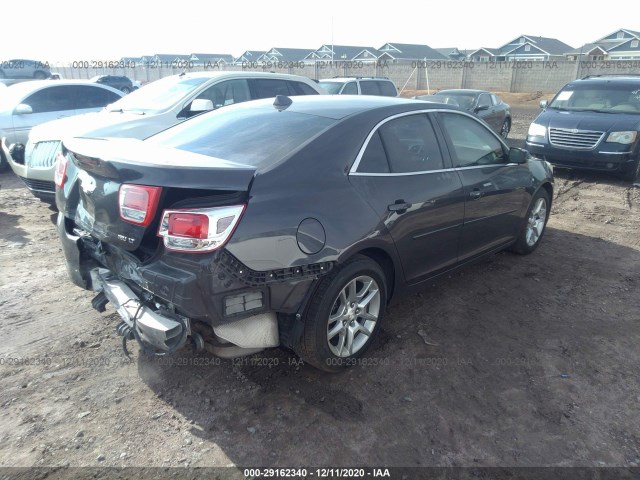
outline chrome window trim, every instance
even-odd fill
[[[367,136],[366,139],[349,171],[348,175],[365,176],[396,176],[419,175],[431,173],[438,173],[463,169],[484,168],[500,164],[468,167],[455,167],[447,169],[432,170],[420,172],[398,173],[379,173],[357,172],[360,163],[365,151],[368,146],[371,139],[381,126],[394,119],[412,115],[444,112],[457,114],[469,117],[488,130],[508,151],[509,148],[499,135],[490,128],[486,127],[479,119],[469,113],[456,110],[444,109],[422,109],[418,110],[414,110],[393,115],[384,119],[374,126]],[[502,166],[511,165],[517,165],[515,164],[505,164]]]
[[[517,166],[517,163],[509,163],[505,164],[492,164],[475,166],[461,167],[433,170],[418,172],[380,173],[356,172],[348,174],[355,176],[390,177],[422,175],[440,173],[445,173],[449,172],[471,170],[475,169],[496,167]]]

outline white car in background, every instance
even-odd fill
[[[0,96],[0,139],[2,146],[0,153],[0,171],[7,168],[8,161],[11,157],[10,151],[23,152],[29,133],[34,126],[53,120],[98,111],[121,98],[123,93],[111,87],[95,84],[82,80],[53,81],[47,80],[19,82],[2,89]],[[18,161],[21,154],[17,153]]]
[[[198,114],[224,106],[255,99],[274,97],[278,95],[315,95],[325,93],[316,83],[305,77],[286,74],[247,72],[192,72],[163,78],[138,89],[99,112],[72,118],[53,121],[33,129],[25,149],[24,162],[20,163],[6,151],[13,171],[22,178],[35,196],[50,203],[54,201],[55,188],[54,181],[55,160],[64,138],[80,136],[85,137],[119,137],[143,139],[168,128]]]

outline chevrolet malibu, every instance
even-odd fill
[[[380,329],[388,302],[406,290],[506,247],[520,254],[532,253],[540,243],[550,211],[553,188],[552,167],[545,161],[530,157],[525,150],[508,148],[501,138],[476,117],[451,106],[387,97],[280,97],[250,102],[208,113],[142,141],[130,139],[72,139],[65,141],[56,165],[57,228],[72,281],[80,287],[98,292],[91,305],[102,312],[110,302],[122,318],[116,332],[150,354],[169,354],[186,345],[224,357],[242,356],[282,344],[314,366],[329,371],[338,370],[363,355]]]

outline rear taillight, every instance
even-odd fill
[[[120,186],[119,195],[119,210],[121,219],[127,222],[143,226],[148,226],[154,218],[157,208],[162,188],[149,186],[126,184]]]
[[[62,188],[66,180],[66,173],[68,162],[67,157],[62,152],[58,152],[56,156],[56,163],[54,176],[54,180],[55,184],[58,188]]]
[[[163,238],[165,247],[170,250],[189,252],[205,252],[214,250],[225,244],[231,236],[241,217],[245,207],[244,204],[204,209],[166,210],[163,213],[158,235]]]

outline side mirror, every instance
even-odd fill
[[[26,104],[20,104],[18,105],[17,105],[14,111],[15,114],[23,115],[24,114],[32,114],[33,112],[32,108],[30,105]]]
[[[476,112],[480,111],[487,110],[489,109],[489,105],[483,104],[485,105],[478,105],[475,110]]]
[[[539,103],[540,108],[545,109],[546,109],[548,104],[547,100],[541,100]]]
[[[511,163],[522,164],[526,163],[530,155],[528,151],[524,149],[520,148],[513,147],[509,149],[509,162]]]
[[[212,101],[208,99],[199,98],[193,100],[189,109],[191,113],[192,112],[203,112],[213,110],[214,106]]]

